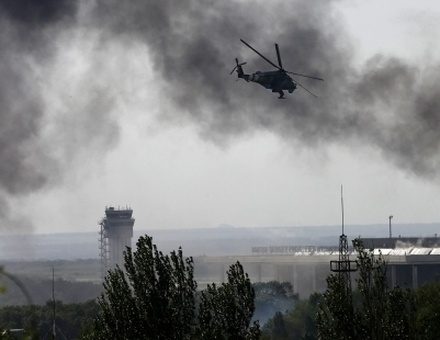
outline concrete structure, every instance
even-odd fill
[[[125,251],[127,246],[131,248],[131,242],[133,235],[133,228],[135,220],[132,216],[133,210],[129,208],[123,209],[111,207],[106,207],[105,212],[105,216],[99,223],[101,227],[100,234],[100,250],[101,262],[102,276],[105,276],[108,270],[116,267],[116,264],[123,269],[124,259],[123,252]]]
[[[230,265],[238,261],[243,265],[244,269],[249,275],[252,282],[267,282],[272,280],[283,281],[289,281],[293,284],[295,292],[299,293],[302,298],[307,298],[311,292],[324,292],[326,288],[326,277],[331,274],[330,261],[339,261],[339,251],[309,246],[304,248],[298,247],[272,247],[280,251],[289,249],[289,252],[282,252],[262,253],[263,247],[258,248],[261,254],[237,256],[207,256],[196,258],[196,268],[195,272],[197,281],[202,284],[213,282],[219,283],[224,282],[226,272]],[[416,288],[424,284],[440,280],[440,248],[435,247],[429,248],[410,246],[409,247],[391,249],[387,248],[375,249],[375,254],[381,252],[387,263],[387,273],[390,285],[403,287]],[[356,259],[356,254],[351,249],[350,259]],[[353,272],[351,277],[352,283],[356,278],[357,272]]]
[[[366,249],[372,249],[385,248],[389,249],[404,248],[414,247],[429,248],[436,248],[440,247],[440,238],[436,237],[391,237],[387,238],[361,238],[363,244]]]

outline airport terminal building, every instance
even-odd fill
[[[332,273],[330,269],[330,262],[339,260],[339,247],[297,246],[269,246],[267,247],[252,247],[252,255],[232,256],[209,256],[197,258],[200,266],[212,267],[206,278],[206,282],[212,281],[220,283],[225,281],[225,273],[230,265],[238,261],[242,264],[253,282],[265,282],[273,280],[292,282],[295,291],[303,297],[307,297],[311,292],[324,292],[326,288],[326,277]],[[437,237],[429,238],[402,238],[363,238],[362,240],[366,249],[373,249],[374,254],[382,253],[387,264],[387,273],[390,285],[403,287],[416,288],[424,284],[440,280],[440,249]],[[356,254],[350,248],[350,260],[356,260]],[[354,271],[351,275],[353,282],[357,276]],[[198,278],[203,282],[204,278]],[[216,278],[213,272],[217,273]]]

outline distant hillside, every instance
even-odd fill
[[[147,234],[153,237],[160,250],[167,252],[178,249],[181,245],[185,255],[243,255],[251,253],[251,247],[258,246],[285,245],[337,245],[341,231],[341,226],[276,227],[240,228],[227,225],[223,225],[217,228],[193,229],[171,229],[137,230],[135,225],[133,241],[133,247],[139,236]],[[98,241],[99,237],[98,232],[80,233],[41,234],[31,235],[4,235],[0,237],[0,260],[52,260],[99,259]],[[393,224],[393,236],[434,237],[438,232],[440,236],[440,223],[433,223],[429,224]],[[388,237],[388,225],[349,225],[344,229],[350,241],[358,236],[367,237]]]

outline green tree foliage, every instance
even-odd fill
[[[18,338],[9,330],[1,330],[0,328],[0,340],[15,340]],[[34,338],[27,337],[24,337],[25,340],[29,339],[29,340]]]
[[[317,329],[315,320],[319,305],[323,300],[322,294],[316,293],[312,293],[308,300],[299,301],[295,304],[295,308],[288,311],[284,314],[278,312],[265,324],[262,330],[262,340],[306,339],[305,340],[317,339]]]
[[[354,318],[353,306],[352,303],[351,296],[347,291],[346,283],[343,277],[338,275],[332,275],[327,278],[327,289],[324,295],[325,302],[324,307],[317,314],[318,333],[321,339],[356,339],[354,330],[355,326],[353,322]]]
[[[357,261],[358,272],[357,289],[353,294],[347,287],[347,283],[342,275],[330,275],[327,280],[327,289],[324,295],[325,302],[319,312],[317,319],[318,331],[320,339],[412,339],[414,335],[414,299],[411,291],[396,287],[392,289],[388,286],[386,272],[386,264],[382,255],[374,256],[373,251],[364,249],[361,240],[354,240],[353,245],[358,254]]]
[[[125,270],[118,268],[109,271],[104,283],[104,291],[98,300],[101,310],[96,320],[94,330],[87,338],[94,339],[195,339],[257,339],[259,335],[259,325],[249,326],[254,310],[254,302],[255,294],[248,277],[239,263],[231,266],[227,273],[228,281],[220,286],[209,285],[207,290],[201,294],[198,309],[195,302],[197,284],[193,275],[194,270],[192,258],[184,258],[181,249],[166,256],[153,244],[151,236],[139,237],[135,253],[129,247],[125,253]]]
[[[294,336],[290,338],[307,340],[312,339],[316,339],[318,334],[316,322],[316,316],[320,304],[323,300],[323,295],[318,293],[314,293],[310,295],[309,300],[302,301],[298,304],[296,308],[285,318],[286,327],[289,333]]]
[[[264,326],[262,332],[262,340],[267,340],[271,339],[284,340],[288,339],[288,333],[286,327],[284,315],[279,311],[274,314],[274,315]]]
[[[49,339],[53,328],[53,302],[49,301],[44,305],[11,306],[0,308],[0,326],[4,329],[25,329],[26,339]],[[64,304],[60,301],[56,301],[56,315],[55,322],[57,327],[56,331],[60,338],[77,339],[93,325],[94,318],[98,315],[99,307],[95,301],[92,300],[87,302],[79,304]]]
[[[119,268],[109,271],[104,283],[104,291],[99,299],[101,311],[96,323],[95,339],[186,339],[191,337],[192,326],[195,318],[195,309],[194,296],[197,285],[193,277],[193,266],[191,258],[184,259],[181,249],[168,255],[163,255],[152,242],[152,237],[140,237],[137,243],[137,249],[134,253],[129,248],[125,253],[125,271]]]
[[[281,312],[283,313],[294,309],[299,299],[298,293],[294,293],[293,285],[289,282],[268,281],[270,282],[262,282],[254,283],[253,286],[255,290],[255,310],[254,319],[256,319],[263,324],[270,318],[274,316],[276,312]]]
[[[197,334],[199,339],[258,339],[260,335],[259,324],[255,323],[250,327],[251,320],[255,310],[254,300],[255,298],[255,291],[251,284],[248,274],[244,272],[242,265],[238,262],[235,264],[231,265],[227,273],[227,282],[217,286],[214,284],[208,286],[206,290],[201,293],[201,300],[199,310],[198,321],[199,321]]]
[[[436,339],[440,339],[440,282],[429,284],[421,287],[415,292],[415,297],[417,308],[415,327],[420,339],[432,340]]]

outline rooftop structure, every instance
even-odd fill
[[[400,237],[378,238],[361,238],[363,244],[366,249],[389,248],[391,249],[400,248],[416,247],[423,248],[438,248],[440,244],[440,238],[434,237]]]

